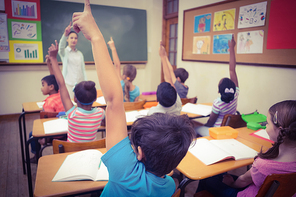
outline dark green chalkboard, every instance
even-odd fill
[[[91,4],[92,13],[105,39],[106,43],[110,40],[110,36],[112,36],[115,43],[120,60],[129,62],[138,61],[147,61],[147,27],[146,10],[135,9],[96,5]],[[46,0],[40,0],[41,12],[41,17],[42,37],[44,54],[47,54],[48,48],[55,40],[59,41],[66,27],[72,19],[73,12],[79,12],[83,11],[84,3],[77,3]],[[79,34],[77,47],[84,55],[85,61],[93,61],[91,46],[90,42],[85,38],[81,32]],[[60,61],[59,56],[57,61]]]

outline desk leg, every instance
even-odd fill
[[[25,166],[24,153],[24,147],[22,131],[22,126],[21,121],[23,117],[24,119],[25,114],[24,110],[19,117],[19,134],[20,138],[21,152],[22,159],[23,173],[26,174]]]
[[[185,193],[185,189],[188,184],[194,181],[194,180],[188,178],[184,178],[179,185],[179,187],[181,190],[180,197],[184,197]]]
[[[27,172],[28,187],[29,191],[29,196],[32,197],[33,197],[32,179],[31,168],[30,160],[29,151],[29,146],[31,142],[31,141],[36,140],[37,140],[37,139],[33,137],[29,139],[26,143],[25,148],[26,156]]]

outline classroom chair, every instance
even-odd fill
[[[295,173],[279,174],[271,174],[267,176],[263,184],[260,188],[256,197],[281,197],[283,196],[288,197],[293,196],[296,192],[296,186],[295,188],[296,182],[296,171]]]
[[[146,100],[139,100],[141,101],[133,102],[124,102],[124,105],[125,111],[129,111],[143,109],[145,108],[143,107],[146,102]]]
[[[184,105],[188,103],[191,103],[196,104],[197,100],[197,97],[193,97],[191,98],[181,98],[182,105]]]
[[[173,197],[179,197],[181,192],[181,189],[179,188],[178,187],[172,196]]]
[[[52,118],[57,117],[58,113],[59,112],[50,112],[40,111],[40,119],[48,118]]]
[[[68,152],[82,151],[83,150],[90,149],[105,148],[106,146],[105,138],[103,139],[97,140],[89,142],[71,142],[54,139],[52,143],[53,147],[53,154],[56,154]]]
[[[239,114],[232,115],[234,114],[226,114],[223,119],[221,125],[222,126],[229,126],[233,128],[247,127],[247,123],[242,119],[240,114],[239,113],[240,112],[236,112]]]

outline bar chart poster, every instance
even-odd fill
[[[13,19],[8,19],[8,26],[9,40],[19,40],[42,41],[41,28],[41,22],[39,21],[32,21]]]
[[[40,1],[38,0],[5,0],[5,4],[8,16],[8,18],[20,19],[25,20],[35,20],[40,21]]]
[[[42,42],[40,41],[33,42],[19,41],[9,41],[10,45],[9,60],[10,63],[24,63],[35,62],[35,63],[39,62],[43,62]]]

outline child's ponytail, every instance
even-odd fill
[[[137,72],[136,68],[132,65],[129,64],[127,65],[123,68],[123,75],[125,76],[124,81],[125,84],[124,89],[124,97],[125,101],[130,101],[130,87],[137,74]]]

